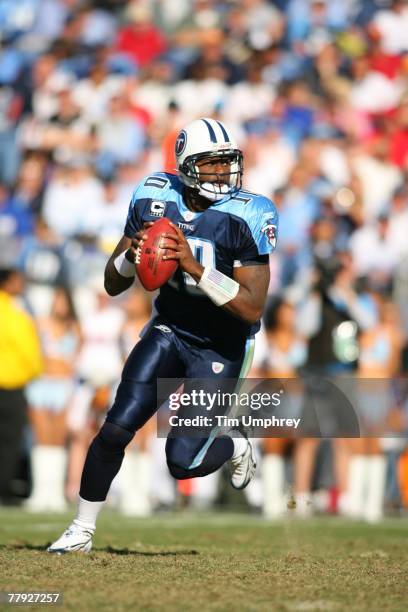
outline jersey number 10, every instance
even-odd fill
[[[188,237],[187,241],[196,260],[205,267],[215,267],[215,252],[213,243],[209,240],[203,239],[202,238]],[[193,295],[203,295],[200,289],[197,288],[195,280],[187,273],[183,271],[181,280],[172,278],[169,283],[172,287],[180,291],[184,290]]]

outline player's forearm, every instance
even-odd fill
[[[261,318],[263,311],[263,306],[255,301],[251,293],[244,287],[240,286],[239,291],[235,298],[223,305],[222,308],[238,318],[249,324],[255,324]]]
[[[116,269],[113,262],[112,257],[108,262],[108,263],[105,269],[104,286],[107,293],[111,296],[115,296],[125,291],[132,285],[134,281],[134,277],[125,277],[120,274]]]
[[[250,265],[234,268],[234,280],[238,285],[239,289],[233,299],[227,301],[223,307],[232,314],[250,324],[258,322],[262,316],[266,301],[268,289],[270,281],[270,273],[268,264]]]
[[[132,246],[132,239],[124,235],[119,242],[107,263],[105,270],[104,286],[107,293],[111,296],[116,296],[128,289],[133,283],[136,272],[134,264],[134,253],[131,253],[131,257],[129,260],[125,257]]]

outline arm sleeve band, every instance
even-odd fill
[[[126,257],[126,252],[122,252],[119,256],[114,259],[114,266],[117,271],[121,276],[126,278],[130,278],[134,277],[136,272],[134,263],[130,262]]]
[[[215,269],[210,267],[205,267],[203,274],[197,286],[218,306],[222,306],[236,297],[238,293],[240,285],[234,280]]]

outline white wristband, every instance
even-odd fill
[[[136,272],[134,264],[127,259],[123,251],[119,256],[115,258],[114,263],[115,268],[120,275],[126,278],[130,278],[134,277]]]
[[[215,269],[210,267],[205,267],[203,274],[197,286],[199,288],[218,306],[222,306],[236,297],[239,291],[240,285],[234,280]]]

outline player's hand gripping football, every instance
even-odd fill
[[[163,260],[177,260],[181,269],[189,274],[197,281],[201,278],[204,268],[195,258],[188,242],[182,231],[174,224],[170,223],[175,233],[163,233],[161,247],[169,250],[173,253],[163,256]],[[172,238],[172,243],[165,239]]]
[[[137,232],[132,239],[131,245],[128,250],[126,255],[129,260],[135,262],[137,257],[137,250],[143,243],[143,241],[147,239],[147,234],[146,236],[145,230],[153,225],[153,222],[145,222],[142,229]]]

